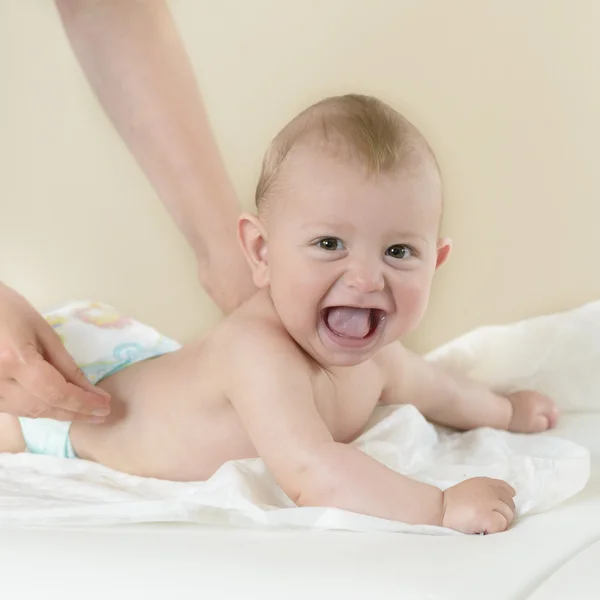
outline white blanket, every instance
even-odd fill
[[[259,458],[228,462],[207,482],[183,483],[137,478],[89,462],[22,454],[14,455],[0,454],[0,526],[73,527],[158,522],[187,522],[239,526],[394,531],[443,534],[456,533],[442,528],[412,526],[329,508],[298,508],[285,496]],[[579,492],[589,479],[589,452],[578,445],[546,435],[520,435],[486,429],[457,434],[431,425],[411,406],[377,408],[367,431],[355,442],[360,449],[395,470],[443,489],[472,476],[489,476],[504,479],[516,488],[518,517],[552,507]],[[428,358],[456,366],[498,388],[534,387],[554,396],[562,407],[590,408],[600,392],[599,362],[588,357],[600,357],[600,303],[594,303],[566,313],[533,319],[509,326],[484,328],[463,336],[432,353]]]

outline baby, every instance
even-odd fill
[[[408,523],[444,526],[469,534],[505,531],[513,519],[515,492],[506,482],[485,478],[471,478],[443,492],[436,487],[412,480],[382,465],[349,444],[360,435],[377,403],[414,405],[432,422],[464,430],[485,426],[518,432],[540,432],[556,425],[557,411],[551,400],[536,392],[522,391],[502,396],[462,376],[444,371],[405,349],[397,339],[417,326],[427,306],[434,272],[449,257],[450,240],[438,237],[442,208],[442,185],[437,163],[426,141],[412,124],[383,102],[371,97],[350,95],[325,99],[296,116],[274,139],[266,155],[256,194],[257,214],[243,214],[239,221],[239,238],[259,292],[199,341],[149,360],[143,360],[106,377],[99,385],[114,398],[110,415],[101,424],[72,423],[65,435],[72,455],[135,475],[184,481],[208,479],[226,461],[261,456],[286,494],[298,505],[334,507]],[[29,446],[18,419],[4,415],[0,421],[0,451],[23,451]],[[48,426],[40,420],[31,422],[40,427]]]

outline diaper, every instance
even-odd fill
[[[45,318],[59,336],[66,348],[88,379],[94,384],[106,377],[132,364],[178,350],[181,346],[176,342],[164,336],[151,327],[124,316],[111,306],[95,302],[73,302],[45,314]],[[57,421],[50,419],[32,419],[23,417],[19,419],[28,452],[64,458],[76,458],[69,436],[71,423]]]

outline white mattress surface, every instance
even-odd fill
[[[551,576],[530,596],[530,600],[562,600],[572,598],[580,600],[597,600],[600,596],[599,572],[600,558],[600,541],[594,543],[571,559]]]

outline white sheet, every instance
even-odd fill
[[[428,359],[452,366],[497,389],[534,389],[552,396],[562,410],[600,411],[600,309],[600,301],[596,301],[565,312],[541,316],[502,326],[491,326],[479,328],[456,339],[429,354]]]
[[[85,461],[71,461],[23,454],[19,455],[0,455],[0,525],[35,526],[89,526],[140,522],[175,521],[251,526],[344,529],[359,531],[408,531],[424,533],[453,533],[441,528],[415,527],[333,509],[295,507],[275,483],[260,460],[235,461],[224,465],[208,482],[192,483],[168,482],[131,477]],[[517,489],[517,515],[548,509],[582,490],[589,476],[589,451],[570,442],[546,436],[524,436],[486,429],[460,434],[437,430],[425,421],[413,407],[378,409],[369,429],[356,443],[362,450],[398,471],[444,488],[472,476],[484,475],[505,479]],[[529,381],[534,374],[540,388],[553,395],[552,383],[559,381],[560,400],[566,400],[565,380],[549,370],[540,370],[540,348],[548,349],[548,338],[555,335],[557,324],[570,332],[570,345],[553,345],[552,353],[562,350],[566,361],[575,346],[581,349],[583,340],[592,341],[587,332],[594,327],[600,328],[600,303],[553,317],[546,317],[503,328],[488,328],[461,338],[432,354],[430,358],[464,366],[500,386],[513,386],[526,372]],[[585,381],[594,382],[594,375],[578,368]],[[499,356],[494,350],[500,338],[502,342]],[[552,364],[559,368],[562,363],[557,357]],[[589,369],[596,369],[592,363],[585,363]]]
[[[178,521],[253,526],[356,530],[411,531],[425,533],[454,533],[447,529],[408,525],[334,509],[296,507],[280,489],[259,458],[227,462],[208,482],[182,483],[139,478],[116,472],[91,462],[20,454],[16,455],[0,455],[0,525],[59,526],[107,525],[159,521]],[[444,489],[464,479],[475,476],[490,476],[506,480],[517,489],[516,505],[519,515],[550,508],[581,490],[589,478],[589,454],[587,450],[568,441],[540,436],[517,435],[486,429],[461,434],[437,431],[411,405],[396,408],[386,407],[378,410],[375,423],[356,443],[363,451],[398,471]]]

